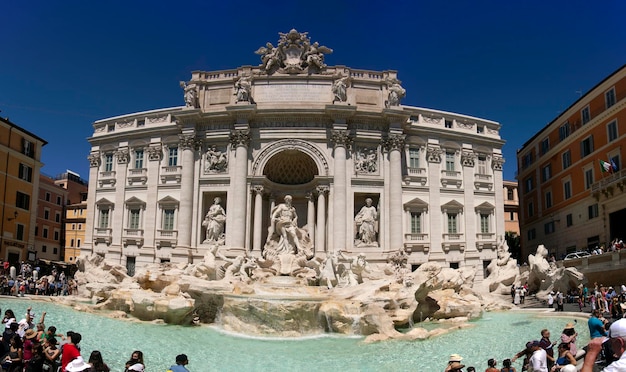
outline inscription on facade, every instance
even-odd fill
[[[267,102],[298,102],[302,101],[307,102],[331,102],[333,97],[330,85],[311,84],[307,85],[281,84],[274,85],[261,85],[255,86],[254,95],[256,103]]]

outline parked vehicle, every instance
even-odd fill
[[[574,252],[570,253],[565,256],[564,260],[576,259],[585,257],[590,256],[590,253],[584,251],[580,251],[578,252]]]

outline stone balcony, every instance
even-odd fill
[[[486,248],[491,248],[495,249],[497,247],[496,234],[494,233],[477,233],[476,236],[476,248],[480,251]]]
[[[453,185],[457,187],[458,188],[460,188],[462,184],[462,179],[461,172],[459,171],[454,171],[442,170],[441,173],[441,182],[442,186],[446,187],[448,185]]]
[[[98,183],[99,181],[99,187],[103,187],[107,186],[114,187],[116,182],[116,172],[114,171],[101,171],[99,174]]]
[[[128,172],[128,183],[129,185],[138,184],[145,185],[147,181],[147,169],[145,168],[139,168],[135,169],[129,169]]]
[[[474,179],[474,186],[476,190],[483,189],[487,188],[490,192],[493,188],[493,183],[492,176],[487,174],[475,174]]]
[[[421,183],[422,186],[426,185],[427,181],[427,169],[423,168],[415,168],[409,167],[408,170],[407,180],[411,182],[416,182]]]
[[[112,229],[110,228],[95,228],[93,237],[94,243],[105,243],[106,245],[110,245],[112,240]]]
[[[135,245],[139,247],[143,246],[144,240],[144,229],[128,228],[124,228],[123,231],[122,242],[124,246]]]
[[[176,247],[177,243],[177,230],[157,230],[156,243],[156,248],[168,247],[172,247],[172,248]]]
[[[591,185],[591,193],[593,197],[598,201],[603,194],[607,199],[613,196],[615,188],[619,188],[620,192],[624,190],[624,186],[626,183],[626,169],[623,169],[616,172],[603,177],[600,181],[596,182]]]
[[[425,233],[408,233],[404,235],[404,247],[411,250],[413,252],[417,252],[422,251],[426,254],[430,248],[430,244],[429,235]]]
[[[182,166],[164,166],[161,170],[161,174],[160,178],[162,183],[169,183],[173,182],[176,183],[180,183],[182,176]]]

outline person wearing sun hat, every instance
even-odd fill
[[[85,362],[82,356],[78,356],[67,364],[65,368],[65,372],[78,372],[90,370],[91,366],[90,364]]]
[[[581,372],[592,372],[593,370],[598,356],[602,350],[604,342],[609,342],[614,355],[619,358],[610,364],[601,371],[606,372],[619,372],[626,371],[626,318],[622,318],[612,323],[609,329],[609,339],[602,337],[595,338],[590,341],[587,347],[585,358]]]
[[[448,363],[446,367],[445,372],[459,372],[466,366],[460,363],[463,358],[458,354],[451,354]]]
[[[574,323],[569,322],[571,323],[567,323],[562,332],[561,337],[561,342],[569,344],[569,349],[571,354],[576,357],[578,351],[576,344],[576,339],[578,335],[574,327]]]

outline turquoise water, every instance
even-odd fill
[[[0,301],[2,312],[9,308],[15,312],[18,319],[22,318],[28,306],[32,305],[38,321],[42,311],[47,311],[46,326],[55,325],[60,334],[72,330],[82,333],[81,351],[86,360],[92,350],[100,350],[113,372],[122,371],[133,350],[141,350],[144,354],[147,372],[165,371],[174,361],[176,354],[186,353],[190,361],[188,367],[191,372],[225,371],[297,371],[312,370],[316,372],[329,371],[389,371],[408,370],[422,372],[442,372],[451,353],[458,353],[464,357],[463,363],[467,366],[472,365],[479,371],[486,369],[486,363],[489,358],[496,358],[499,363],[522,349],[527,341],[540,338],[540,330],[547,327],[555,340],[566,323],[572,322],[573,318],[534,317],[530,314],[516,312],[500,313],[486,313],[482,319],[472,322],[475,327],[459,330],[424,341],[389,341],[372,344],[363,344],[363,338],[353,338],[329,336],[318,338],[298,340],[276,340],[244,338],[222,333],[211,327],[186,327],[134,322],[113,319],[93,314],[78,312],[68,307],[37,301],[3,297]],[[586,322],[578,321],[577,329],[580,334],[577,344],[581,346],[588,342],[588,332]],[[521,359],[513,365],[521,371]]]

